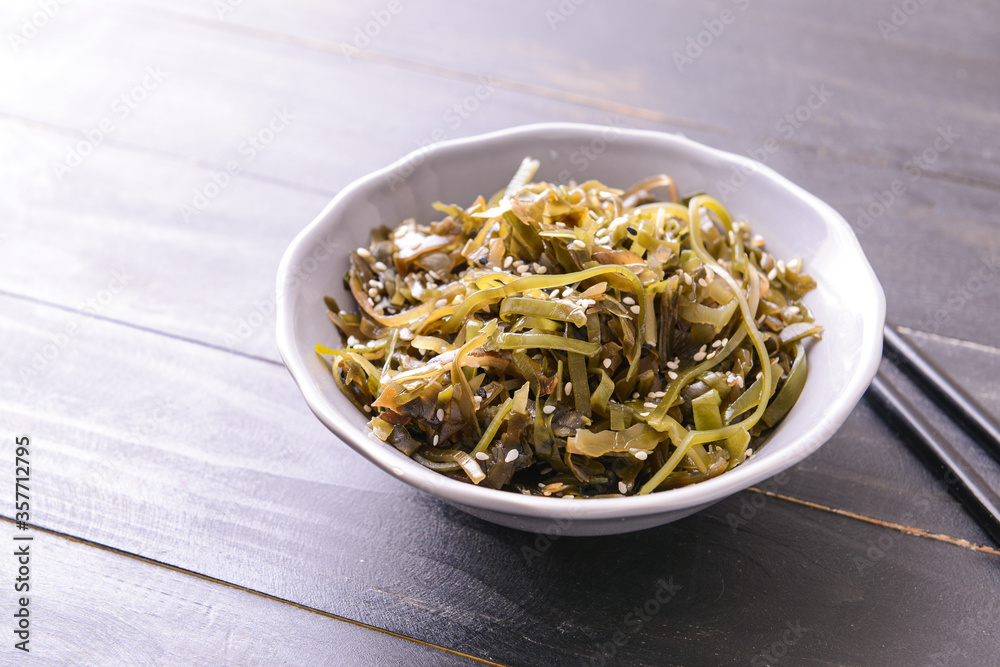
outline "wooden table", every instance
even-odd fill
[[[538,536],[483,523],[387,477],[340,443],[311,415],[278,357],[273,333],[275,267],[289,242],[344,185],[428,142],[538,121],[581,121],[678,132],[708,144],[757,157],[833,205],[854,225],[887,293],[890,315],[991,409],[1000,409],[1000,112],[1000,19],[988,0],[841,2],[636,2],[628,8],[596,1],[453,3],[200,0],[18,1],[4,3],[0,57],[0,408],[6,466],[0,477],[2,505],[2,664],[456,664],[476,661],[509,665],[1000,664],[1000,551],[864,401],[827,445],[789,472],[677,523],[640,533],[602,538]],[[15,437],[29,436],[29,526],[15,527]],[[21,595],[29,597],[28,655],[14,648]],[[14,593],[22,546],[30,545],[29,593]],[[978,454],[985,476],[1000,485],[1000,466]],[[961,448],[973,444],[949,427]]]

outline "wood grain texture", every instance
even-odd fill
[[[592,606],[593,589],[583,584],[605,569],[671,577],[670,563],[695,559],[709,572],[730,572],[724,584],[741,604],[759,607],[764,585],[752,572],[743,583],[731,569],[734,551],[759,549],[760,566],[776,573],[803,567],[802,578],[767,584],[784,606],[813,595],[811,586],[844,586],[825,578],[829,563],[803,564],[803,549],[821,550],[840,563],[843,578],[875,572],[864,559],[901,575],[907,590],[935,591],[949,577],[990,577],[996,562],[954,546],[939,545],[744,492],[683,523],[618,539],[551,539],[490,526],[415,492],[379,472],[332,438],[307,412],[282,367],[109,322],[91,321],[66,345],[58,361],[18,389],[7,383],[0,406],[4,421],[33,436],[38,451],[34,463],[40,522],[44,525],[337,614],[496,661],[529,664],[536,655],[575,660],[602,643],[608,616]],[[953,501],[933,488],[903,447],[888,434],[851,450],[834,441],[819,452],[829,462],[810,468],[813,458],[764,487],[975,541],[982,537]],[[14,364],[45,340],[36,333],[71,315],[8,297],[3,305],[16,325],[4,324],[4,377],[16,376]],[[688,623],[689,636],[667,629],[676,619],[624,653],[630,660],[672,653],[709,629]],[[772,630],[780,636],[781,624],[738,637],[726,659],[741,655]],[[738,621],[721,601],[699,623],[716,618],[715,633]],[[924,581],[923,558],[946,559],[953,570],[935,571],[938,583]],[[611,599],[613,618],[625,618],[637,591]],[[946,556],[921,556],[895,547],[904,541],[919,553],[947,546]],[[858,424],[856,434],[872,428],[871,418]],[[936,615],[920,621],[930,635]],[[692,587],[708,585],[688,570]],[[862,589],[883,596],[882,587],[871,584]],[[557,567],[549,553],[570,559]],[[689,645],[688,661],[703,648]],[[524,644],[504,644],[512,634]]]
[[[569,120],[678,131],[720,148],[756,155],[774,137],[766,162],[833,205],[855,226],[887,292],[890,314],[991,408],[1000,409],[1000,386],[993,371],[1000,348],[1000,242],[995,211],[1000,203],[996,63],[1000,25],[986,1],[923,5],[884,40],[878,28],[897,3],[637,3],[626,9],[585,2],[558,21],[561,4],[408,4],[351,58],[343,49],[386,3],[244,2],[225,12],[202,0],[80,1],[66,5],[20,49],[0,49],[0,363],[0,418],[8,434],[28,432],[37,444],[34,508],[42,525],[304,605],[507,664],[606,664],[991,664],[997,652],[996,558],[746,491],[674,525],[633,535],[592,539],[529,535],[484,524],[384,476],[333,438],[309,413],[277,357],[273,339],[273,281],[278,260],[291,238],[348,182],[439,136],[458,137],[534,121]],[[310,662],[350,659],[418,664],[447,658],[312,614],[148,564],[53,538],[51,579],[89,602],[86,584],[131,606],[100,613],[102,637],[134,638],[170,655],[169,632],[183,632],[187,612],[210,621],[202,662],[297,661],[266,632],[251,632],[239,621],[275,613],[295,629]],[[986,537],[863,402],[826,447],[765,487],[793,497],[984,544]],[[728,9],[734,18],[693,61],[679,70],[672,58]],[[196,215],[182,210],[234,161],[240,169]],[[0,15],[0,33],[16,32],[38,6],[19,0]],[[47,593],[62,629],[72,627],[85,608]],[[55,167],[98,129],[101,142],[69,173]],[[493,90],[456,124],[449,112],[485,82]],[[915,171],[911,162],[951,127],[955,140]],[[665,591],[673,595],[646,619],[635,610]],[[890,205],[879,201],[896,180],[903,186]],[[85,577],[70,582],[67,567],[86,563]],[[804,107],[817,89],[829,91],[828,101]],[[984,473],[1000,485],[1000,469],[984,460]],[[797,127],[781,123],[797,112],[809,115]],[[201,594],[215,602],[211,612],[195,604]],[[11,497],[11,480],[3,475],[0,496]],[[944,427],[971,454],[974,444]],[[250,152],[249,136],[271,139]]]
[[[31,621],[28,654],[15,649],[10,641],[3,641],[0,658],[5,664],[56,665],[177,665],[181,664],[272,665],[384,665],[388,663],[422,665],[475,665],[475,661],[411,641],[341,621],[180,572],[36,530],[16,533],[33,539],[29,543],[32,567],[28,607]],[[15,532],[11,523],[0,521],[0,529],[6,535]]]
[[[501,86],[455,129],[444,114],[475,91],[476,77],[493,72],[466,64],[464,78],[344,56],[332,40],[324,51],[311,42],[282,41],[281,34],[239,32],[237,26],[300,26],[305,37],[318,39],[304,26],[326,26],[327,40],[349,37],[357,18],[286,12],[263,21],[249,4],[220,20],[208,17],[194,24],[163,8],[151,15],[124,6],[83,4],[71,22],[54,23],[40,38],[65,40],[66,49],[25,48],[5,82],[13,92],[0,106],[9,121],[5,155],[30,196],[13,198],[6,211],[13,232],[1,247],[11,288],[64,304],[64,285],[84,285],[76,276],[94,276],[94,291],[110,267],[128,257],[138,266],[192,271],[191,284],[219,283],[208,308],[195,309],[190,282],[179,295],[163,293],[178,282],[158,275],[149,278],[161,290],[145,303],[142,324],[217,343],[226,340],[249,353],[276,358],[271,337],[259,329],[244,340],[234,333],[271,296],[274,268],[284,246],[340,186],[428,141],[438,130],[450,138],[542,119],[607,122],[612,114],[576,103],[539,98]],[[960,166],[994,164],[986,139],[994,129],[989,113],[923,117],[906,111],[925,99],[880,99],[878,86],[859,97],[836,93],[786,140],[777,123],[806,102],[812,79],[792,76],[786,86],[804,100],[768,94],[747,110],[700,102],[705,109],[727,109],[735,136],[688,129],[692,136],[738,152],[759,152],[767,136],[780,140],[780,150],[767,156],[767,162],[834,205],[856,226],[860,209],[880,210],[878,197],[898,179],[906,189],[883,215],[872,219],[861,240],[890,295],[890,315],[903,324],[997,346],[999,286],[995,272],[977,283],[976,272],[1000,253],[1000,242],[987,212],[996,208],[1000,194],[982,178],[941,178]],[[61,180],[51,172],[80,136],[110,117],[116,127],[88,159]],[[180,210],[231,160],[240,162],[241,173],[206,209],[186,222]],[[139,83],[147,66],[161,66],[167,77],[124,119],[112,111],[115,99]],[[891,152],[859,157],[858,151],[882,146],[845,119],[882,106],[875,131],[905,133]],[[252,161],[239,151],[247,137],[265,128],[275,108],[296,116]],[[949,122],[961,138],[916,176],[906,165],[913,153],[933,148],[939,125]],[[896,77],[886,83],[909,87],[911,58],[892,40],[871,45]],[[932,90],[951,91],[950,100],[981,99],[990,93],[985,80]],[[734,30],[710,50],[741,53],[748,36]],[[672,103],[689,95],[667,94],[682,82],[638,85],[646,96],[657,91]],[[521,61],[498,46],[485,51],[501,69]],[[90,85],[58,86],[55,78],[75,67]],[[90,201],[87,232],[69,223],[81,201]],[[50,249],[63,237],[82,250],[70,261]],[[680,129],[626,114],[621,122],[638,127]],[[130,228],[168,245],[148,245],[121,232]],[[700,59],[696,61],[729,80],[733,69]],[[833,40],[811,57],[824,60],[843,43]],[[402,50],[414,37],[387,38],[384,46]],[[164,249],[178,253],[162,261],[147,261],[146,254]],[[604,86],[622,78],[613,71],[593,74]],[[56,260],[29,271],[26,258]],[[45,136],[26,141],[25,123]],[[133,54],[130,67],[117,66],[122,52]],[[582,7],[574,25],[588,26],[586,8]],[[854,78],[868,82],[868,71],[859,67]],[[99,80],[85,75],[90,70],[110,73]],[[647,77],[670,72],[651,65]],[[386,80],[383,86],[366,85],[373,76]],[[854,17],[857,32],[871,27]],[[512,80],[521,70],[498,72]],[[939,57],[930,72],[946,67]],[[802,51],[798,41],[782,48]],[[55,218],[33,219],[46,210]]]

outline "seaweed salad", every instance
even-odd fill
[[[650,177],[622,191],[596,181],[561,184],[532,181],[539,162],[526,158],[507,187],[487,199],[480,196],[468,207],[437,202],[438,220],[425,224],[410,219],[372,231],[370,245],[352,252],[345,282],[359,310],[350,313],[327,297],[328,315],[343,337],[339,348],[317,345],[317,352],[329,362],[336,383],[369,420],[374,435],[426,467],[467,483],[532,495],[581,498],[645,494],[706,480],[741,464],[798,399],[808,375],[804,340],[821,334],[801,297],[816,285],[797,257],[784,262],[772,256],[747,222],[734,219],[720,201],[701,193],[679,199],[676,183],[667,174]]]

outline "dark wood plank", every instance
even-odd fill
[[[273,267],[288,240],[322,205],[325,197],[352,179],[435,136],[459,136],[540,119],[608,121],[608,113],[498,87],[457,129],[444,119],[449,107],[475,91],[475,81],[360,59],[349,61],[336,48],[323,50],[311,43],[279,43],[274,35],[232,32],[238,17],[252,27],[257,14],[246,6],[225,20],[191,25],[164,10],[153,17],[127,9],[90,6],[39,35],[73,45],[61,51],[33,41],[20,56],[18,93],[5,99],[0,108],[10,122],[4,144],[15,182],[28,181],[4,207],[13,231],[1,249],[10,259],[8,288],[65,304],[64,285],[87,282],[67,279],[70,273],[95,277],[88,288],[99,291],[109,266],[127,255],[137,267],[163,267],[176,275],[183,255],[187,270],[219,265],[233,276],[207,307],[192,310],[192,284],[220,282],[197,272],[189,283],[151,275],[161,295],[144,295],[145,308],[131,308],[129,320],[218,344],[225,339],[246,352],[276,358],[267,330],[259,328],[249,341],[235,335],[252,316],[257,320],[270,298]],[[831,98],[789,141],[774,126],[794,107],[788,99],[767,97],[751,114],[730,108],[727,126],[737,128],[738,137],[691,129],[691,134],[739,152],[760,153],[764,136],[775,136],[782,141],[768,162],[829,201],[863,231],[862,240],[890,295],[891,312],[897,322],[997,346],[1000,283],[990,267],[1000,252],[987,212],[996,209],[999,194],[980,178],[943,179],[945,162],[992,165],[992,157],[980,155],[983,131],[993,131],[989,114],[962,114],[953,124],[961,138],[918,178],[905,169],[909,156],[932,146],[937,134],[935,118],[879,121],[907,133],[888,154],[860,157],[853,147],[857,128],[836,120],[834,101],[849,99],[855,115],[876,102],[842,95]],[[115,128],[80,167],[60,179],[51,172],[82,133],[113,119]],[[190,205],[214,176],[236,158],[243,168],[240,176],[204,211],[184,222],[181,205]],[[160,66],[168,74],[128,118],[117,119],[113,100],[143,80],[147,66]],[[249,161],[239,151],[247,136],[259,132],[277,108],[285,108],[296,117],[266,148]],[[878,212],[882,194],[901,178],[905,190],[882,218],[860,217],[859,209]],[[69,88],[57,85],[53,73],[79,68],[80,79],[94,83]],[[79,251],[72,264],[42,248],[72,242]],[[177,256],[158,263],[147,255],[177,244]],[[742,31],[715,45],[720,52],[739,48]],[[302,22],[350,27],[350,16]],[[623,123],[642,127],[664,127],[663,123],[625,116]],[[183,304],[162,298],[162,291],[181,286]],[[122,52],[134,53],[134,67],[115,66]],[[893,51],[890,61],[903,69],[911,62]],[[99,80],[87,79],[82,71],[101,71],[110,75]],[[673,90],[660,85],[642,86],[643,94]],[[30,272],[21,262],[53,260]],[[774,120],[746,124],[764,110]],[[267,86],[257,84],[257,71],[268,73]],[[387,82],[382,86],[365,85],[373,75]],[[788,85],[805,94],[808,80]],[[836,39],[818,50],[821,55],[836,47]],[[409,37],[387,42],[401,49]],[[900,81],[910,80],[906,69],[896,71]],[[976,271],[987,270],[988,280],[977,280]],[[990,94],[977,82],[976,97]],[[822,132],[820,139],[805,135],[806,130]],[[895,99],[896,108],[914,100]],[[894,40],[878,48],[897,49]],[[83,209],[89,225],[77,219]]]
[[[33,539],[11,543],[15,546],[28,545],[30,565],[28,600],[28,654],[16,649],[10,639],[16,598],[7,597],[4,639],[0,657],[5,664],[59,665],[216,664],[266,665],[321,664],[383,665],[388,663],[422,665],[471,665],[480,663],[470,659],[194,576],[37,530],[17,531],[18,536]],[[5,534],[15,531],[12,523],[0,522]]]
[[[960,605],[969,591],[954,589],[955,582],[996,577],[996,558],[753,494],[736,495],[689,520],[643,533],[615,538],[552,540],[486,524],[418,493],[380,473],[331,437],[308,413],[282,367],[113,323],[93,320],[69,341],[50,368],[19,384],[4,378],[3,421],[32,436],[37,448],[33,471],[41,524],[320,609],[488,659],[519,664],[592,658],[615,633],[607,626],[655,594],[656,581],[673,576],[685,586],[684,601],[621,651],[624,662],[654,661],[650,656],[676,655],[679,663],[697,662],[707,648],[693,639],[728,636],[752,606],[757,623],[741,630],[712,657],[727,663],[779,640],[786,620],[825,630],[813,638],[842,636],[850,626],[832,623],[830,606],[803,605],[804,599],[845,600],[846,610],[866,609],[865,623],[890,632],[900,591],[919,591],[906,612],[927,637],[948,637],[941,614],[927,612],[949,581],[956,598],[938,609]],[[881,445],[898,464],[877,467],[859,480],[851,509],[878,510],[881,488],[893,490],[881,498],[895,506],[926,496],[927,512],[910,518],[914,524],[959,538],[977,538],[976,527],[946,498],[919,488],[918,466],[888,434]],[[75,316],[7,297],[4,303],[5,368],[10,371],[45,339],[38,334]],[[810,479],[815,499],[840,482],[836,467]],[[843,662],[855,662],[874,647],[861,639],[837,653]],[[629,572],[602,607],[592,597],[608,590],[607,575]],[[859,560],[879,540],[888,545],[870,568]],[[930,638],[906,648],[910,657],[932,653]],[[807,662],[822,644],[806,644],[800,656]],[[988,642],[963,648],[973,657],[988,649]],[[908,517],[890,513],[876,518],[907,521]],[[295,569],[288,569],[289,548],[295,550]],[[857,573],[864,584],[849,585]],[[733,567],[742,557],[748,569]]]
[[[631,13],[586,2],[552,30],[543,6],[405,7],[363,53],[348,61],[340,46],[383,5],[296,2],[277,8],[246,2],[220,18],[209,2],[72,3],[18,54],[0,53],[0,132],[1,218],[0,258],[1,410],[5,422],[46,444],[37,466],[43,524],[291,600],[505,663],[674,664],[745,662],[846,663],[878,662],[987,664],[996,653],[996,557],[752,493],[740,494],[682,522],[640,534],[594,540],[532,536],[482,523],[384,477],[336,441],[312,419],[274,354],[269,308],[276,262],[288,241],[341,186],[443,132],[455,137],[537,120],[583,120],[680,131],[719,147],[758,155],[768,136],[779,140],[766,161],[836,206],[860,232],[898,322],[935,334],[920,341],[945,358],[988,404],[997,407],[1000,386],[990,374],[1000,342],[1000,287],[994,271],[974,282],[1000,252],[994,217],[1000,195],[999,159],[990,145],[1000,124],[991,74],[1000,28],[984,2],[924,6],[886,41],[875,23],[891,13],[893,2],[803,8],[791,2],[749,6],[684,73],[672,66],[671,54],[728,5],[642,4]],[[827,446],[768,487],[796,498],[982,543],[985,537],[863,404]],[[111,116],[115,127],[80,167],[60,179],[52,168],[81,137]],[[180,208],[234,158],[243,169],[203,213],[186,222]],[[169,74],[128,117],[117,118],[113,104],[159,65]],[[239,148],[283,107],[295,118],[249,161]],[[496,90],[455,128],[444,114],[474,92],[481,74],[496,77]],[[827,86],[833,95],[788,136],[779,122],[808,101],[812,86]],[[932,146],[938,129],[951,126],[959,136],[914,178],[906,160]],[[634,607],[655,598],[660,579],[682,586],[668,604],[636,627]],[[905,190],[870,225],[857,216],[898,179]],[[116,273],[133,277],[99,309],[86,304],[111,292]],[[35,6],[22,2],[5,20],[12,26]],[[803,629],[801,640],[781,642],[789,624]],[[296,569],[288,571],[288,545],[296,545]]]

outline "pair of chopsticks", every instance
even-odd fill
[[[951,492],[965,507],[992,539],[1000,545],[1000,494],[989,485],[961,452],[943,437],[913,405],[885,379],[879,370],[866,394],[879,410],[880,415],[892,426],[908,436],[905,441],[932,471],[939,476]],[[908,375],[957,423],[984,449],[1000,462],[1000,423],[938,366],[919,351],[891,323],[885,323],[884,338],[886,356]]]

